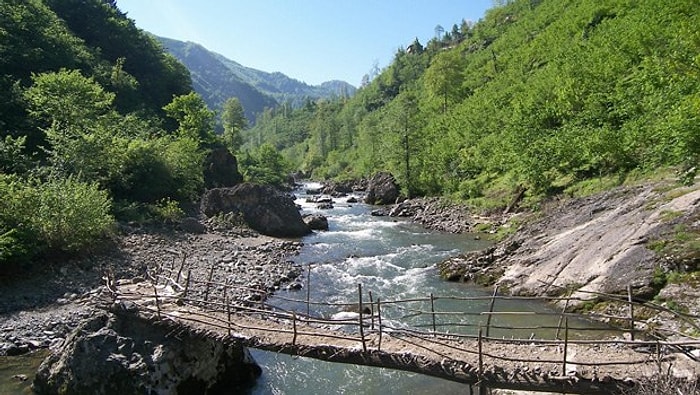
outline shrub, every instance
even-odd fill
[[[87,247],[110,230],[114,219],[110,216],[111,201],[106,192],[98,188],[97,184],[84,183],[73,177],[51,179],[45,182],[34,180],[24,180],[16,176],[0,175],[0,262],[23,262],[42,254],[57,252],[76,253]]]
[[[55,179],[37,186],[37,206],[30,221],[31,225],[39,236],[46,244],[49,250],[60,250],[68,252],[76,252],[89,245],[108,231],[113,223],[113,219],[109,213],[111,208],[111,200],[106,192],[99,189],[96,183],[89,184],[78,181],[72,177],[64,179]]]

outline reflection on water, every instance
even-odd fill
[[[41,350],[28,354],[19,356],[11,357],[0,356],[0,394],[9,395],[32,394],[31,385],[37,370],[42,361],[49,355],[49,350]]]

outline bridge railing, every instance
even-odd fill
[[[567,374],[567,365],[595,366],[649,363],[649,355],[641,355],[638,359],[614,361],[574,361],[566,354],[572,344],[646,347],[659,361],[664,350],[679,350],[694,359],[687,349],[700,347],[700,339],[672,328],[650,325],[640,315],[669,314],[696,333],[700,333],[699,316],[678,311],[652,302],[636,300],[631,294],[619,295],[577,291],[577,297],[568,292],[558,296],[519,296],[499,295],[497,287],[491,296],[470,296],[464,297],[433,295],[403,299],[386,300],[370,292],[363,292],[362,285],[358,284],[357,299],[339,303],[311,300],[308,286],[305,298],[291,298],[277,294],[272,300],[283,301],[294,308],[276,306],[271,303],[270,296],[273,290],[261,286],[252,287],[227,281],[215,281],[215,263],[204,277],[195,278],[190,270],[184,271],[184,263],[180,267],[162,268],[151,274],[152,302],[143,308],[160,317],[208,325],[229,334],[245,329],[289,335],[293,346],[301,335],[355,342],[365,351],[372,349],[381,351],[383,338],[388,335],[416,348],[455,350],[478,357],[479,375],[483,373],[484,359],[526,363],[542,363],[560,364],[562,377]],[[561,359],[531,359],[498,354],[485,350],[485,346],[492,343],[552,346],[562,350]],[[589,303],[593,301],[607,301],[626,307],[627,315],[620,315],[590,312],[587,316],[609,321],[605,326],[569,324],[583,316],[567,310],[572,302]],[[497,311],[498,301],[534,301],[564,304],[560,311],[541,312],[523,311]],[[338,311],[354,310],[356,317],[342,319],[334,319],[311,313],[312,307]],[[516,318],[506,325],[497,320],[503,317],[534,317],[548,317],[552,323],[521,324]],[[239,319],[243,315],[274,321],[276,325],[250,325]],[[531,336],[494,336],[493,331],[512,332],[531,331]],[[489,306],[484,310],[454,309],[455,305],[473,306],[475,301]],[[196,306],[185,315],[174,311],[172,306]],[[683,341],[667,341],[666,335],[683,334]],[[541,330],[550,330],[551,339],[533,335]],[[404,320],[421,316],[422,321],[408,325]],[[452,309],[440,309],[441,301],[449,301]],[[391,309],[400,310],[402,314],[398,316],[388,314]],[[473,317],[479,320],[459,320],[454,317]],[[585,337],[585,332],[598,333]],[[131,296],[121,293],[120,298]],[[600,337],[602,331],[607,337]]]
[[[431,328],[433,333],[438,333],[438,328],[447,329],[470,329],[474,338],[478,329],[482,329],[486,338],[490,336],[492,330],[520,333],[524,331],[553,332],[553,338],[561,340],[566,319],[574,319],[588,324],[568,327],[580,337],[586,337],[583,332],[617,334],[634,340],[638,335],[661,340],[670,335],[677,335],[695,340],[689,333],[700,335],[700,316],[669,308],[660,304],[634,298],[629,286],[626,295],[604,293],[578,290],[574,292],[562,288],[560,296],[522,296],[500,295],[496,286],[491,296],[443,296],[430,294],[423,297],[392,300],[382,300],[370,291],[363,294],[362,285],[358,285],[358,299],[341,303],[310,300],[310,286],[306,287],[305,299],[285,297],[277,293],[273,299],[297,306],[294,310],[286,312],[308,320],[338,322],[338,320],[326,320],[321,316],[313,316],[311,311],[323,307],[330,311],[355,311],[363,321],[367,319],[373,328],[375,321],[388,316],[380,317],[381,311],[393,308],[402,311],[401,322],[408,322],[417,317],[425,320],[409,324],[414,328]],[[215,301],[233,304],[235,310],[257,305],[261,311],[286,311],[268,302],[275,289],[249,286],[230,282],[215,282],[217,265],[213,262],[206,278],[194,278],[190,269],[185,273],[185,257],[178,268],[175,263],[169,268],[161,267],[152,277],[153,281],[171,285],[186,296],[195,297],[190,299],[190,303],[203,305]],[[497,311],[496,304],[500,301],[540,302],[563,305],[560,312],[506,311]],[[627,315],[618,315],[601,312],[589,311],[584,315],[569,311],[573,303],[589,306],[598,302],[615,304],[619,307],[626,307]],[[511,317],[547,318],[550,323],[556,318],[556,324],[523,325],[519,321],[509,325],[493,322],[498,317]],[[658,314],[666,314],[690,329],[680,333],[676,328],[662,326],[647,319]],[[467,308],[450,311],[436,308],[440,301],[463,302]],[[481,311],[469,311],[475,302],[488,303],[488,309]],[[465,317],[477,319],[450,321],[454,317]],[[307,266],[307,278],[311,275],[311,265]],[[362,310],[369,310],[370,314],[362,314]],[[533,340],[531,334],[525,340]]]

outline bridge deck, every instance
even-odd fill
[[[635,352],[626,342],[614,341],[505,340],[480,337],[470,338],[382,326],[365,318],[361,331],[359,321],[329,321],[300,316],[295,313],[281,313],[247,306],[187,299],[163,287],[155,287],[149,283],[112,286],[113,298],[112,310],[120,314],[128,314],[182,331],[193,332],[227,342],[239,342],[248,347],[335,362],[376,366],[420,373],[459,382],[496,388],[593,394],[620,393],[634,385],[635,379],[655,374],[672,363],[698,373],[698,364],[682,356]]]

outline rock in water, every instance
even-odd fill
[[[310,214],[303,217],[303,218],[307,225],[313,230],[322,230],[327,231],[329,228],[329,224],[327,219],[325,216],[318,214]]]
[[[249,227],[265,235],[276,237],[301,237],[312,232],[303,220],[291,196],[284,195],[272,187],[248,183],[244,183],[231,188],[217,188],[209,190],[203,195],[200,210],[209,217],[222,213],[240,213]]]
[[[60,350],[46,359],[41,365],[33,383],[34,391],[38,394],[92,394],[101,395],[162,393],[167,394],[220,394],[237,393],[250,386],[262,371],[242,345],[225,344],[221,341],[178,332],[178,336],[173,336],[169,328],[153,325],[132,317],[126,319],[107,313],[102,313],[86,321],[70,335]]]
[[[380,172],[373,176],[369,183],[367,194],[365,198],[365,203],[371,204],[382,205],[394,204],[400,196],[400,190],[395,178],[390,173]]]

